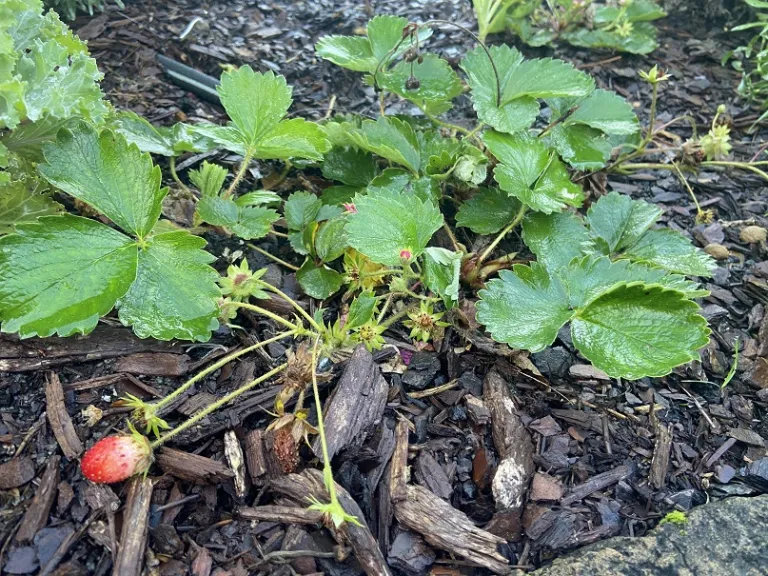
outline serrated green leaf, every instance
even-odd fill
[[[626,249],[623,255],[631,260],[646,263],[660,267],[670,272],[682,274],[689,276],[711,276],[717,264],[711,257],[691,244],[691,242],[681,234],[673,230],[667,229],[656,229],[645,232],[636,243]]]
[[[419,172],[421,165],[421,159],[418,140],[416,134],[410,124],[400,119],[388,117],[379,117],[376,121],[368,120],[364,121],[360,129],[349,134],[349,138],[359,147],[405,167],[415,174]]]
[[[512,222],[520,207],[520,202],[510,197],[508,193],[497,188],[482,188],[468,200],[461,205],[456,215],[457,226],[470,228],[474,233],[484,235],[495,234]]]
[[[272,204],[281,202],[281,197],[274,192],[267,190],[258,190],[256,191],[252,191],[237,197],[234,201],[237,205],[242,207],[251,206],[256,206]]]
[[[339,217],[327,221],[321,224],[318,229],[315,238],[315,248],[318,258],[324,262],[329,262],[335,260],[343,254],[347,246],[346,222],[344,218]]]
[[[369,40],[364,37],[358,37],[338,35],[331,35],[320,38],[315,47],[318,56],[342,67],[355,71],[373,73],[378,62],[373,56]]]
[[[424,282],[427,287],[442,298],[448,308],[458,302],[459,296],[459,286],[462,258],[462,254],[437,247],[429,247],[425,249],[424,268]]]
[[[514,266],[513,271],[501,270],[499,278],[487,282],[487,288],[479,292],[480,299],[476,305],[478,321],[485,325],[494,340],[507,344],[512,347],[526,349],[534,352],[542,350],[554,341],[560,328],[570,319],[572,312],[569,308],[566,292],[559,280],[551,278],[544,267],[534,262],[530,267],[521,265]]]
[[[578,217],[568,212],[561,212],[552,214],[534,213],[527,214],[522,223],[522,229],[523,239],[526,245],[537,257],[537,261],[545,266],[550,272],[554,272],[561,268],[566,266],[575,258],[582,255],[585,244],[589,238],[587,229]]]
[[[402,260],[401,252],[405,251],[415,258],[423,252],[435,231],[443,225],[443,219],[439,209],[430,201],[423,201],[413,194],[387,190],[383,190],[374,195],[370,194],[356,197],[355,204],[357,212],[349,215],[346,229],[349,245],[377,263],[388,265],[399,265]]]
[[[0,238],[0,318],[3,332],[18,333],[23,338],[34,336],[47,337],[52,335],[67,336],[77,333],[86,334],[95,328],[99,319],[113,308],[117,299],[124,295],[133,281],[137,271],[137,244],[128,237],[98,222],[75,216],[45,216],[37,222],[18,225],[16,233]]]
[[[432,54],[423,55],[422,63],[401,61],[392,70],[379,75],[379,85],[383,88],[397,94],[403,98],[413,102],[428,113],[434,115],[442,114],[452,107],[451,101],[463,92],[461,81],[448,62]],[[410,77],[415,77],[418,81],[418,88],[414,89],[407,88]]]
[[[612,144],[610,140],[604,133],[585,125],[567,125],[561,124],[556,126],[549,132],[548,141],[557,151],[561,158],[574,168],[583,171],[592,171],[605,167],[612,151]]]
[[[140,250],[136,278],[129,290],[118,302],[119,318],[124,324],[132,326],[135,333],[141,338],[151,337],[160,340],[182,339],[200,341],[207,341],[218,326],[217,318],[218,311],[217,301],[220,295],[217,283],[218,273],[208,265],[216,258],[202,249],[206,244],[203,239],[183,231],[166,233],[151,237],[145,247]]]
[[[282,121],[259,140],[253,157],[260,159],[279,159],[296,157],[319,161],[323,158],[323,154],[330,149],[330,145],[322,128],[318,125],[300,118]]]
[[[607,48],[637,54],[647,54],[654,51],[658,46],[656,38],[657,32],[652,24],[645,22],[635,22],[632,26],[632,34],[622,37],[615,32],[601,29],[590,30],[586,28],[579,28],[575,30],[562,33],[560,37],[572,45],[587,48]]]
[[[586,220],[591,232],[592,236],[602,239],[607,247],[609,254],[623,249],[633,244],[656,222],[663,212],[659,207],[646,202],[632,199],[628,196],[620,194],[614,191],[601,198],[591,206],[587,213]]]
[[[60,129],[75,124],[76,120],[72,118],[61,119],[54,116],[46,116],[36,122],[25,123],[17,126],[2,137],[1,143],[7,150],[16,154],[28,161],[38,163],[43,161],[42,148],[46,143],[54,141]]]
[[[376,166],[372,155],[366,151],[349,148],[333,148],[324,157],[322,165],[322,174],[326,179],[339,181],[346,185],[353,187],[365,187],[376,175]]]
[[[206,152],[213,149],[213,143],[207,139],[197,134],[191,126],[179,122],[171,127],[159,127],[153,125],[145,119],[130,111],[123,111],[117,118],[115,124],[115,131],[125,137],[128,142],[137,145],[141,151],[170,157],[179,155],[185,152]]]
[[[191,182],[200,192],[203,197],[212,196],[218,196],[222,188],[227,175],[228,171],[221,166],[204,161],[199,169],[190,171],[188,175]]]
[[[441,175],[447,172],[454,167],[460,155],[465,149],[470,153],[473,148],[479,152],[477,149],[454,138],[445,138],[437,130],[430,130],[428,131],[418,131],[417,136],[421,158],[421,163],[422,171],[428,175]]]
[[[565,61],[549,58],[523,60],[511,73],[502,91],[502,104],[509,102],[522,97],[531,97],[540,99],[551,98],[576,97],[584,97],[588,95],[594,90],[595,84],[591,76],[577,69]]]
[[[565,124],[569,125],[582,124],[609,134],[619,134],[626,135],[633,134],[639,131],[639,121],[633,110],[632,106],[623,98],[612,92],[598,88],[578,104],[577,110],[566,119]]]
[[[346,186],[331,186],[323,190],[321,197],[321,200],[324,205],[335,206],[339,206],[343,204],[352,202],[355,196],[359,193],[363,192],[364,188],[344,185]]]
[[[271,224],[279,219],[279,214],[274,210],[265,208],[260,206],[238,205],[235,201],[214,196],[205,196],[197,203],[197,213],[203,222],[216,226],[221,226],[227,228],[237,236],[245,240],[259,239],[265,236],[271,231]]]
[[[621,284],[602,294],[576,313],[572,323],[573,342],[582,354],[596,366],[611,376],[635,379],[647,376],[658,377],[668,374],[675,367],[699,358],[697,350],[708,343],[709,333],[705,319],[698,314],[699,308],[679,291],[666,289],[662,286],[639,283]]]
[[[540,140],[526,135],[511,136],[497,132],[489,132],[484,134],[483,138],[488,148],[500,162],[494,170],[494,176],[500,188],[530,207],[534,210],[549,213],[560,211],[568,205],[579,207],[583,200],[583,192],[580,186],[571,182],[566,169],[554,151],[550,151]]]
[[[73,132],[62,130],[56,142],[44,146],[45,164],[38,166],[38,170],[48,182],[100,211],[124,230],[142,238],[147,236],[159,218],[163,199],[167,193],[167,189],[161,187],[161,170],[154,166],[148,154],[142,154],[135,145],[129,145],[123,137],[105,129],[101,134],[82,122]]]
[[[47,194],[29,189],[27,183],[20,181],[0,185],[0,235],[12,232],[15,225],[29,222],[33,222],[42,216],[47,216],[59,213],[62,207]]]
[[[479,47],[467,52],[459,67],[467,74],[467,80],[471,90],[471,98],[479,119],[500,132],[514,133],[530,127],[539,113],[539,103],[533,98],[521,98],[505,103],[499,100],[514,70],[519,66],[523,59],[522,53],[505,45],[488,47],[499,76],[500,88],[497,94],[497,85],[493,67],[485,52]]]
[[[265,73],[257,73],[249,66],[242,66],[236,70],[222,74],[218,90],[222,104],[233,123],[245,138],[246,145],[253,147],[264,137],[274,129],[287,112],[292,102],[292,89],[287,84],[285,78],[270,71]]]
[[[376,308],[377,299],[372,292],[363,292],[353,300],[349,307],[346,322],[344,326],[347,331],[352,330],[361,326],[369,322],[373,317],[374,312]]]
[[[299,191],[291,194],[285,202],[284,213],[286,222],[290,230],[302,230],[309,224],[314,221],[322,205],[321,200],[315,195],[305,191]]]
[[[339,290],[343,283],[343,276],[336,271],[324,265],[316,265],[311,259],[307,259],[296,274],[297,279],[304,292],[312,298],[323,300],[329,297]]]

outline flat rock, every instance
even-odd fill
[[[648,536],[638,538],[624,537],[611,538],[589,546],[555,560],[553,564],[527,574],[535,576],[575,576],[579,575],[602,576],[650,576],[654,575],[697,576],[720,576],[726,574],[737,574],[741,576],[756,576],[765,574],[768,533],[765,529],[768,518],[768,494],[753,498],[732,498],[695,508],[689,513],[685,524],[666,523],[652,530]],[[514,576],[522,576],[523,572],[516,571]]]

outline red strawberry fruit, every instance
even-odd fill
[[[152,461],[152,450],[149,440],[135,431],[132,435],[111,436],[105,437],[88,450],[81,461],[81,468],[85,477],[96,483],[113,483],[120,482],[136,474],[145,472],[149,467]]]

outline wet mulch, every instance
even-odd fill
[[[764,182],[749,173],[703,172],[692,182],[702,206],[715,210],[714,224],[695,226],[693,202],[675,177],[664,171],[594,182],[593,195],[610,189],[658,203],[669,226],[691,234],[698,245],[721,244],[730,251],[706,286],[712,294],[701,302],[714,333],[700,360],[664,378],[628,382],[609,379],[578,356],[566,331],[551,348],[536,354],[517,353],[486,339],[474,324],[471,302],[454,313],[454,325],[434,350],[415,351],[404,333],[391,332],[390,346],[373,356],[362,349],[332,367],[333,378],[324,387],[329,442],[342,505],[364,523],[341,532],[324,529],[317,513],[307,510],[307,496],[326,497],[318,464],[319,446],[297,444],[268,427],[278,383],[253,391],[160,449],[150,477],[108,487],[84,481],[77,460],[87,446],[123,425],[127,412],[116,400],[127,393],[150,399],[165,395],[191,374],[228,352],[275,334],[271,324],[252,317],[243,332],[219,331],[211,343],[193,345],[138,340],[115,320],[106,318],[91,337],[20,341],[0,336],[0,565],[6,574],[243,574],[464,574],[538,566],[568,550],[618,534],[641,537],[671,510],[688,510],[709,500],[768,492],[768,314],[768,263],[765,243],[745,244],[738,233],[748,222],[765,226],[768,203]],[[398,13],[417,21],[437,17],[473,26],[470,1],[403,2],[203,2],[176,0],[167,2],[135,2],[74,23],[105,73],[104,90],[116,107],[134,110],[156,123],[224,119],[221,108],[170,83],[155,59],[158,52],[216,77],[224,64],[246,64],[284,74],[294,87],[293,114],[316,119],[332,112],[376,113],[375,97],[356,75],[314,58],[313,44],[321,34],[358,32],[373,13]],[[736,155],[748,158],[760,151],[760,137],[745,132],[756,112],[735,98],[736,74],[718,65],[721,55],[736,39],[722,32],[722,22],[705,23],[689,12],[661,21],[662,47],[648,59],[560,48],[553,53],[596,75],[599,84],[623,94],[646,118],[649,94],[635,72],[658,62],[674,76],[661,90],[660,122],[688,113],[704,131],[719,104],[726,103],[733,120]],[[227,366],[199,383],[165,414],[174,423],[273,366],[291,343],[284,342]],[[260,267],[267,262],[237,242],[209,235],[220,269],[239,252]],[[430,45],[455,63],[470,44],[467,39],[439,29]],[[295,279],[270,265],[271,281],[295,294]],[[719,386],[730,369],[735,339],[742,345],[735,377],[723,391]],[[267,186],[276,168],[265,162],[250,176]],[[454,108],[454,122],[472,124],[466,98]],[[285,189],[313,187],[311,180],[290,174]],[[670,137],[690,138],[690,126],[683,122],[669,127]],[[171,201],[165,215],[183,222],[186,208]],[[411,112],[408,104],[391,101],[389,112]],[[552,54],[552,50],[520,48],[531,57]],[[263,241],[262,247],[285,254],[283,245]],[[181,167],[195,166],[201,157],[182,158]]]

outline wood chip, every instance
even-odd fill
[[[445,472],[433,456],[426,452],[422,452],[416,460],[414,471],[414,477],[417,482],[425,487],[441,498],[449,500],[453,492],[453,488]]]
[[[127,576],[140,576],[143,568],[145,551],[148,535],[149,513],[153,488],[153,483],[150,478],[140,477],[134,477],[129,488],[127,501],[123,513],[123,525],[118,553],[113,572],[114,575]]]
[[[247,492],[247,488],[245,472],[245,460],[241,446],[234,431],[228,431],[224,437],[225,456],[230,467],[234,475],[234,482],[236,495],[241,498],[245,496]]]
[[[213,564],[213,559],[208,551],[206,547],[201,547],[197,555],[193,561],[190,568],[193,576],[210,576]]]
[[[562,482],[560,480],[545,473],[537,472],[533,477],[531,484],[530,495],[530,499],[534,501],[557,501],[562,498],[564,490]]]
[[[672,430],[671,425],[665,425],[657,420],[656,431],[656,439],[649,476],[651,484],[655,489],[659,490],[664,487],[669,463],[672,441]]]
[[[248,432],[245,438],[245,457],[249,474],[253,483],[257,484],[262,476],[267,472],[266,458],[264,452],[263,430],[256,429]]]
[[[514,509],[521,511],[529,481],[534,471],[533,446],[530,435],[523,424],[510,394],[508,384],[496,369],[492,369],[486,376],[483,385],[484,400],[490,412],[494,444],[501,460],[492,481],[492,490],[498,510]]]
[[[329,457],[333,458],[340,450],[349,446],[361,446],[371,428],[380,422],[387,399],[388,385],[370,352],[362,345],[358,345],[348,362],[330,400],[326,405],[324,422]],[[322,450],[319,438],[313,443],[313,452],[322,460]]]
[[[35,477],[35,468],[31,459],[27,457],[20,458],[16,457],[7,462],[0,464],[0,489],[4,490],[19,487],[27,483]]]
[[[31,541],[40,529],[46,526],[51,508],[56,497],[59,478],[59,466],[61,459],[57,454],[49,458],[35,495],[25,513],[15,537],[16,542],[22,543]]]
[[[322,513],[316,510],[291,506],[266,505],[257,507],[243,507],[239,508],[237,513],[239,517],[247,520],[279,522],[289,524],[318,524],[322,523]]]
[[[573,487],[568,494],[561,501],[562,506],[567,506],[586,497],[593,493],[606,488],[629,476],[632,473],[628,465],[622,465],[614,469],[595,476],[583,483]]]
[[[64,393],[61,383],[57,374],[51,371],[46,374],[46,384],[45,393],[47,406],[46,410],[48,419],[54,434],[65,456],[71,460],[76,459],[84,450],[82,443],[75,430],[64,403]]]
[[[190,358],[185,354],[163,353],[153,353],[141,352],[122,357],[118,360],[114,368],[116,372],[121,372],[139,375],[164,376],[174,377],[183,376],[189,372]]]
[[[767,446],[765,440],[757,433],[751,430],[739,428],[735,428],[728,431],[728,436],[746,444],[763,447]]]
[[[221,482],[233,478],[235,474],[224,464],[206,457],[164,447],[159,452],[156,457],[156,462],[163,472],[172,476],[195,483]]]

